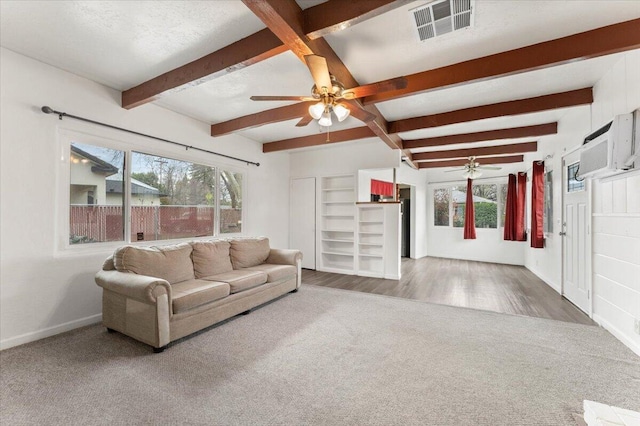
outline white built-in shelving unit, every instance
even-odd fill
[[[357,274],[363,276],[380,277],[384,276],[384,216],[383,206],[379,204],[358,205],[358,261]]]
[[[356,183],[354,175],[340,175],[338,176],[325,176],[320,179],[320,207],[319,212],[320,234],[318,251],[319,269],[324,271],[348,274],[353,274],[355,270],[356,236],[355,232],[356,214],[355,202],[356,196]]]

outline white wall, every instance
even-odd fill
[[[640,321],[640,170],[606,179],[593,180],[593,216],[592,220],[593,276],[593,318],[640,355],[640,333],[634,332],[634,321]],[[592,131],[597,129],[617,114],[628,113],[640,107],[640,49],[628,54],[611,69],[598,83],[594,89],[595,100],[592,111]],[[636,139],[636,144],[640,144],[640,140]]]
[[[592,195],[592,318],[611,332],[640,356],[640,335],[634,332],[634,322],[640,319],[640,170],[604,179],[592,179],[586,183]],[[525,266],[541,277],[558,292],[562,292],[562,241],[559,237],[562,209],[561,195],[563,190],[561,157],[563,153],[581,144],[584,136],[599,128],[617,114],[628,113],[640,107],[640,49],[625,54],[594,86],[594,103],[589,107],[572,108],[560,121],[558,135],[542,144],[539,155],[526,157],[529,162],[549,154],[554,156],[550,164],[554,171],[554,234],[546,236],[545,249],[526,249]]]
[[[260,144],[235,135],[217,139],[211,138],[209,125],[150,104],[128,111],[119,106],[119,92],[2,48],[0,52],[0,73],[2,94],[0,104],[1,137],[0,270],[0,347],[6,348],[101,320],[101,291],[92,278],[113,248],[91,246],[83,250],[61,251],[56,247],[56,226],[59,203],[55,181],[60,161],[58,130],[65,128],[119,141],[141,150],[187,159],[197,158],[204,162],[235,168],[247,174],[246,212],[245,235],[268,235],[273,247],[288,247],[289,159],[287,154],[262,154]],[[59,110],[190,145],[260,162],[260,167],[251,166],[207,154],[189,151],[153,140],[68,119],[61,121],[56,117],[39,112],[43,104]]]

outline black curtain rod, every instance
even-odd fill
[[[220,153],[199,148],[165,139],[127,129],[81,117],[54,110],[48,106],[44,106],[40,109],[46,114],[57,114],[61,121],[63,117],[67,117],[86,122],[122,131],[141,136],[157,140],[179,146],[183,147],[187,150],[191,149],[199,151],[246,163],[248,165],[260,166],[260,163],[246,160]]]

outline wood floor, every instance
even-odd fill
[[[591,325],[595,324],[590,318],[524,267],[519,266],[427,257],[416,260],[402,258],[402,279],[398,281],[321,272],[312,270],[303,270],[302,275],[303,284],[322,286],[413,299],[439,304],[450,305],[511,314],[530,316]]]

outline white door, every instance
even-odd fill
[[[301,250],[303,254],[302,267],[309,269],[316,269],[316,234],[315,230],[316,212],[316,182],[314,177],[306,178],[292,179],[291,183],[290,214],[290,248]]]
[[[562,285],[563,295],[575,305],[586,313],[590,314],[590,253],[591,247],[589,231],[590,215],[588,201],[588,186],[586,180],[580,181],[574,176],[579,168],[579,152],[575,151],[563,157],[563,219],[563,224],[560,234],[563,238],[563,281]]]

